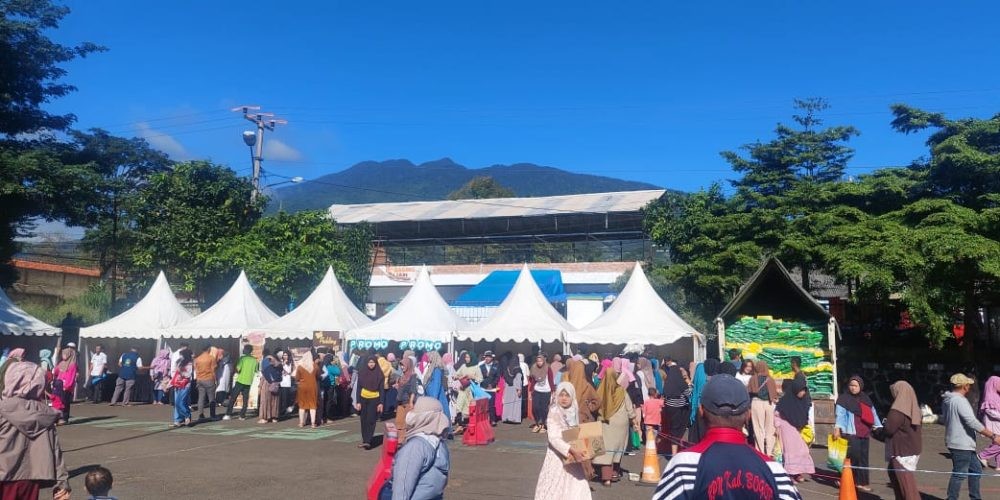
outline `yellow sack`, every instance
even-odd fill
[[[834,470],[838,472],[842,471],[845,458],[847,453],[848,443],[847,439],[843,438],[837,439],[836,440],[832,434],[829,435],[827,440],[828,454],[827,464]]]

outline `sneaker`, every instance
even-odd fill
[[[224,415],[222,419],[223,421],[227,421],[231,419],[231,416],[229,415]]]
[[[246,418],[245,416],[241,416],[240,415],[239,420],[243,421],[247,419]]]

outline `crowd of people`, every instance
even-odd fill
[[[92,402],[103,402],[102,387],[111,370],[117,373],[110,405],[130,405],[137,376],[147,370],[153,385],[153,404],[173,404],[172,426],[192,425],[212,419],[247,418],[248,409],[256,406],[257,422],[264,425],[297,416],[299,426],[314,428],[335,419],[357,416],[361,429],[360,448],[373,448],[378,421],[393,418],[401,448],[394,465],[393,498],[432,498],[446,487],[450,464],[446,441],[481,426],[530,424],[529,431],[546,435],[548,450],[538,478],[535,498],[589,498],[593,482],[609,487],[623,478],[622,457],[640,447],[650,428],[660,450],[671,458],[653,498],[697,498],[718,470],[738,455],[754,464],[763,484],[779,498],[797,498],[795,483],[807,481],[816,468],[809,451],[814,433],[812,401],[800,360],[791,358],[792,377],[775,381],[765,360],[743,360],[735,350],[727,361],[711,359],[681,367],[675,360],[631,353],[613,357],[537,353],[526,360],[524,354],[460,351],[456,357],[434,351],[393,353],[357,350],[343,353],[311,349],[264,349],[259,358],[248,344],[235,360],[222,347],[204,346],[195,354],[186,343],[173,350],[162,349],[147,366],[135,348],[122,353],[113,368],[99,344],[89,356],[89,372],[84,385]],[[0,455],[0,491],[35,499],[39,488],[54,486],[57,498],[68,496],[68,482],[55,428],[69,420],[77,378],[76,345],[68,344],[55,355],[42,349],[38,365],[26,360],[24,349],[10,349],[0,361],[0,437],[18,454],[19,467],[3,468],[12,455]],[[870,491],[870,440],[886,442],[886,466],[896,498],[915,499],[920,497],[914,472],[922,449],[922,413],[912,386],[903,380],[891,385],[892,406],[881,419],[859,376],[851,376],[836,401],[833,438],[846,440],[858,490]],[[973,499],[979,494],[979,475],[985,465],[1000,470],[1000,376],[986,381],[978,416],[966,396],[975,381],[960,373],[951,378],[953,390],[945,395],[941,413],[954,471],[948,497],[956,497],[966,477]],[[563,432],[589,422],[601,422],[605,452],[589,459],[563,439]],[[976,453],[976,432],[993,440],[988,447]],[[706,463],[706,456],[714,466],[691,469],[691,463]]]

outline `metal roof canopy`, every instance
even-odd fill
[[[587,235],[592,238],[605,239],[637,239],[642,237],[642,207],[664,195],[664,189],[624,192],[583,194],[530,198],[509,198],[341,205],[331,205],[329,213],[340,225],[367,222],[374,225],[377,239],[387,242],[405,240],[442,240],[452,238],[495,238],[509,242],[513,239],[531,239],[552,235]]]
[[[728,325],[740,316],[770,315],[781,318],[811,322],[827,322],[831,316],[824,307],[793,279],[787,270],[777,258],[770,257],[749,279],[736,295],[717,316]]]

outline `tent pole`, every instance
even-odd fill
[[[724,321],[720,318],[716,318],[715,322],[718,338],[719,359],[726,359],[724,354],[725,344],[725,325]]]
[[[831,354],[831,363],[833,367],[833,395],[839,394],[838,389],[837,364],[836,332],[836,318],[831,317],[828,322],[828,343]]]

